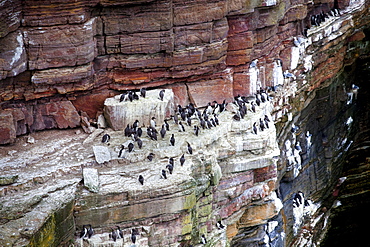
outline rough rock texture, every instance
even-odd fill
[[[150,126],[150,121],[153,117],[155,118],[156,126],[161,126],[164,122],[164,120],[174,114],[175,105],[174,104],[174,95],[171,89],[165,89],[163,100],[159,99],[159,92],[162,90],[150,90],[146,91],[146,98],[139,96],[139,100],[132,100],[134,101],[127,100],[120,102],[121,95],[106,99],[104,103],[104,115],[111,128],[115,130],[124,130],[128,124],[132,125],[137,119],[141,125]]]
[[[304,73],[312,70],[311,90],[327,79],[332,78],[342,66],[346,45],[338,46],[338,50],[330,54],[322,51],[333,45],[322,45],[331,40],[332,44],[364,39],[364,34],[360,29],[356,36],[355,29],[366,25],[366,21],[357,22],[355,18],[364,16],[363,9],[354,9],[355,14],[332,17],[318,28],[314,26],[308,30],[308,40],[299,48],[294,46],[292,36],[301,36],[306,27],[311,27],[310,16],[322,12],[328,12],[334,3],[330,2],[315,3],[280,1],[257,1],[249,2],[225,0],[213,1],[198,0],[187,3],[169,0],[147,1],[86,1],[81,0],[52,3],[46,1],[28,2],[22,5],[20,1],[4,1],[1,13],[2,19],[0,44],[0,101],[4,103],[2,109],[19,108],[27,115],[32,115],[32,106],[45,104],[51,101],[71,101],[78,111],[85,111],[91,119],[96,119],[98,111],[102,110],[105,98],[114,96],[123,90],[163,86],[180,89],[178,85],[184,85],[179,92],[174,91],[176,103],[185,104],[190,101],[204,107],[210,100],[230,100],[237,94],[254,93],[261,87],[276,85],[275,59],[280,58],[283,63],[283,69],[294,70],[301,61],[297,60],[304,46],[309,54],[317,54],[305,59]],[[27,128],[17,135],[50,128],[41,118],[35,118],[36,128]],[[364,5],[359,1],[338,1],[343,13],[348,5]],[[259,58],[257,70],[249,70],[250,61]],[[1,143],[11,143],[8,138]]]
[[[0,10],[0,134],[1,144],[15,143],[1,148],[1,173],[8,177],[18,176],[13,184],[1,186],[1,227],[2,245],[65,245],[86,224],[94,224],[97,235],[89,240],[76,239],[76,244],[112,244],[107,233],[118,224],[124,228],[124,242],[128,244],[132,227],[139,230],[138,244],[154,246],[198,244],[203,233],[211,246],[282,245],[303,246],[320,245],[334,204],[332,196],[342,172],[342,162],[355,141],[350,122],[355,121],[356,94],[353,90],[356,60],[369,55],[369,2],[361,0],[317,1],[273,1],[203,0],[190,1],[160,0],[121,1],[111,0],[50,2],[46,1],[4,1]],[[176,134],[178,149],[168,147],[168,138],[155,144],[144,137],[145,150],[124,151],[123,158],[117,158],[121,145],[127,146],[131,139],[124,139],[122,131],[96,130],[88,137],[84,134],[75,135],[73,130],[47,132],[54,136],[32,132],[46,129],[78,127],[81,123],[94,122],[103,110],[104,101],[125,91],[146,88],[170,88],[174,93],[175,104],[194,103],[198,108],[214,100],[231,102],[237,94],[253,94],[261,87],[276,86],[271,93],[273,108],[267,107],[239,122],[231,122],[231,107],[220,119],[224,123],[196,138],[190,133],[179,133],[174,125],[171,131]],[[96,165],[92,146],[101,142],[102,131],[115,137],[107,148],[111,153],[111,162]],[[176,162],[180,155],[186,152],[186,140],[197,150],[193,156],[186,155],[186,164],[182,167],[175,163],[175,173],[166,180],[160,178],[160,172],[173,156]],[[99,170],[99,193],[91,193],[83,188],[81,166]],[[251,133],[250,124],[269,113],[277,126],[256,136]],[[310,17],[328,11],[335,5],[341,9],[339,16],[331,16],[318,26],[310,24]],[[293,206],[293,198],[302,191],[309,205]],[[146,157],[150,149],[156,154],[154,162],[148,167]],[[294,74],[296,79],[282,79],[285,69]],[[221,230],[216,229],[216,222],[220,218],[227,227]],[[292,39],[298,36],[305,39],[297,47]],[[137,180],[138,174],[145,174],[144,187]],[[21,135],[30,134],[36,137],[28,142]],[[249,67],[253,59],[258,59],[257,67]]]
[[[257,113],[249,112],[245,118],[238,122],[232,119],[233,113],[227,110],[219,115],[219,125],[210,129],[202,130],[198,137],[192,133],[192,127],[186,126],[186,132],[179,132],[177,126],[171,122],[169,131],[164,138],[154,142],[147,136],[142,136],[143,148],[139,149],[136,143],[133,151],[124,150],[122,156],[118,157],[121,144],[131,142],[131,137],[124,137],[123,131],[104,130],[112,137],[107,144],[101,144],[110,154],[110,160],[106,160],[103,166],[94,162],[95,144],[101,142],[102,133],[98,136],[91,134],[95,138],[83,145],[84,139],[90,139],[86,134],[75,134],[71,131],[47,134],[41,133],[34,134],[35,143],[25,143],[26,139],[18,139],[15,147],[9,146],[2,149],[2,171],[10,176],[17,173],[18,179],[11,184],[2,188],[3,206],[1,210],[1,221],[2,245],[28,244],[32,246],[39,246],[48,241],[54,245],[67,239],[75,232],[70,229],[76,227],[76,233],[86,224],[93,224],[96,234],[90,239],[76,239],[76,246],[81,243],[108,246],[113,243],[108,234],[111,227],[122,226],[125,236],[124,243],[128,243],[131,228],[138,229],[138,243],[143,246],[162,246],[166,244],[173,245],[180,242],[186,245],[199,243],[201,234],[206,234],[209,242],[221,246],[229,242],[236,233],[234,227],[239,224],[262,224],[267,222],[269,218],[278,214],[282,204],[274,192],[276,184],[276,156],[279,152],[275,136],[275,129],[273,125],[268,129],[257,134],[252,133],[252,124],[267,115],[271,120],[272,105],[268,101],[257,108]],[[175,164],[173,174],[167,173],[167,179],[161,178],[161,170],[165,169],[169,158],[174,158]],[[172,133],[176,136],[175,146],[170,146],[169,138]],[[226,227],[218,230],[216,224],[220,219]],[[147,156],[152,151],[155,155],[153,162],[148,160]],[[185,153],[185,162],[182,167],[178,159]],[[144,185],[139,184],[138,175],[144,176]],[[191,155],[187,150],[187,143],[191,144],[193,151]],[[254,214],[262,208],[268,209],[264,214]],[[194,117],[193,124],[198,124],[196,118]],[[43,214],[36,216],[43,209]],[[141,107],[146,107],[145,101]],[[29,158],[23,160],[23,155]]]

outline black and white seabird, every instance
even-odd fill
[[[138,128],[136,132],[139,138],[140,137],[142,136],[142,129],[140,128]]]
[[[262,103],[265,103],[266,101],[266,97],[264,93],[260,93],[260,95]]]
[[[299,126],[295,126],[293,123],[291,130],[292,133],[294,133],[298,131],[299,130]]]
[[[216,115],[214,116],[214,120],[217,126],[218,124],[219,126],[219,121]]]
[[[267,120],[265,119],[264,118],[264,123],[267,129],[268,127],[269,129],[269,125]]]
[[[259,119],[260,123],[260,130],[263,131],[264,131],[265,127],[264,123],[261,118]]]
[[[133,141],[137,141],[138,137],[139,138],[136,133],[136,131],[134,131],[131,135]]]
[[[166,172],[165,170],[162,170],[161,175],[164,179],[167,179]]]
[[[174,163],[174,159],[172,157],[170,158],[169,159],[169,165],[170,163],[173,167]]]
[[[185,159],[184,154],[180,157],[180,164],[182,167],[185,162]]]
[[[249,67],[252,68],[256,68],[257,67],[258,59],[256,59],[251,62]]]
[[[204,234],[202,234],[201,238],[201,242],[202,244],[206,244],[207,242],[206,238]]]
[[[139,149],[141,149],[143,144],[142,140],[140,138],[136,138],[136,139]]]
[[[220,113],[224,111],[226,108],[227,104],[225,99],[224,98],[223,103],[219,104],[220,108]]]
[[[172,117],[175,124],[178,124],[178,116],[176,112],[175,115],[171,116]]]
[[[102,138],[102,143],[106,143],[109,142],[110,138],[110,135],[108,134],[104,134]]]
[[[133,230],[132,229],[131,235],[131,239],[132,243],[134,243],[135,245],[136,239],[136,232]]]
[[[139,120],[135,120],[132,126],[132,129],[136,130],[138,127]]]
[[[127,93],[123,93],[120,97],[120,102],[126,101],[127,99]]]
[[[173,171],[173,167],[174,168],[172,164],[168,164],[166,167],[169,171],[169,172],[171,175]]]
[[[117,234],[117,238],[119,238],[123,239],[123,231],[119,228],[121,227],[117,226],[117,231],[116,229]]]
[[[141,184],[142,186],[144,183],[144,179],[142,175],[139,175],[138,180]]]
[[[216,124],[213,118],[212,118],[209,120],[212,126],[215,127],[216,127]]]
[[[293,37],[293,42],[295,46],[300,47],[301,47],[302,43],[300,41],[297,37]]]
[[[134,145],[134,144],[130,142],[128,145],[128,151],[131,152],[133,151]]]
[[[135,93],[137,92],[133,92],[133,95],[132,93],[133,97],[134,100],[139,100],[139,96]]]
[[[156,125],[155,119],[157,118],[153,117],[152,117],[150,121],[150,125],[153,129],[154,127],[155,129]]]
[[[155,128],[149,127],[147,129],[147,135],[153,140],[157,141],[157,130],[156,132]]]
[[[300,191],[298,191],[295,195],[293,199],[293,207],[299,207],[304,201],[304,193]]]
[[[185,129],[181,121],[177,122],[179,123],[178,127],[179,125],[179,132],[185,132]]]
[[[221,220],[218,220],[216,223],[217,228],[219,229],[223,229],[226,227],[222,224]]]
[[[170,139],[170,143],[173,147],[175,144],[175,140],[174,135],[173,133]]]
[[[259,94],[256,94],[256,98],[255,101],[258,107],[259,105],[260,107],[261,102]]]
[[[213,101],[214,105],[213,114],[216,115],[220,113],[220,105],[216,102],[218,101]]]
[[[116,230],[112,229],[110,230],[112,231],[110,235],[114,242],[116,242],[117,238],[118,238]]]
[[[131,103],[133,100],[133,95],[132,91],[129,91],[128,94],[128,98],[130,101]]]
[[[205,111],[207,115],[211,115],[213,113],[213,109],[210,101],[207,106],[206,111]]]
[[[296,76],[288,71],[289,70],[285,70],[285,72],[283,72],[283,75],[285,79],[292,78],[293,78],[294,81],[296,78]]]
[[[146,94],[146,89],[145,88],[141,88],[140,91],[140,93],[141,97],[145,98]]]
[[[166,131],[170,131],[169,125],[166,119],[164,121],[165,128],[166,126]]]
[[[213,126],[211,122],[209,122],[211,121],[207,119],[206,122],[206,127],[209,129],[211,129]]]
[[[253,125],[253,133],[257,135],[257,130],[256,123],[257,125],[256,121]]]
[[[191,143],[187,143],[188,147],[187,147],[189,154],[192,154],[193,152],[192,148],[190,144]]]
[[[203,129],[207,128],[206,127],[206,123],[203,118],[201,119],[200,120],[200,124]]]
[[[122,146],[121,144],[121,148],[119,152],[118,157],[120,158],[123,152],[124,148],[123,144]]]
[[[197,137],[199,133],[199,127],[198,126],[194,126],[194,133]]]
[[[89,226],[89,230],[88,228],[87,233],[88,238],[92,238],[91,237],[94,233],[94,231],[91,225],[92,224],[87,225]]]
[[[251,110],[255,113],[256,112],[255,103],[253,102],[251,102]]]
[[[124,131],[124,135],[127,137],[129,137],[131,134],[131,129],[128,123]]]
[[[302,152],[302,147],[301,149],[300,143],[301,142],[297,141],[294,147],[299,153]]]
[[[148,160],[151,161],[152,161],[155,155],[153,153],[149,153],[149,155],[147,157]]]
[[[187,121],[188,126],[191,126],[191,118],[189,116],[186,121]]]
[[[157,140],[157,132],[156,131],[152,131],[152,137],[151,135],[152,140],[158,141]]]
[[[88,228],[87,230],[86,225],[83,225],[82,229],[80,233],[80,238],[84,238],[87,237]]]
[[[160,133],[162,140],[165,136],[166,132],[165,124],[163,124],[161,130],[160,129]]]
[[[187,112],[184,111],[180,112],[180,116],[183,121],[187,120],[186,119],[186,113]]]
[[[240,121],[241,118],[240,117],[238,114],[235,114],[233,117],[234,120],[239,121]]]
[[[163,100],[165,91],[164,89],[159,92],[159,96],[160,100],[164,101]]]

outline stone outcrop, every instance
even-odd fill
[[[35,143],[19,144],[24,146],[22,152],[14,152],[11,146],[4,148],[2,156],[3,161],[7,160],[6,172],[18,175],[18,180],[2,188],[3,203],[1,232],[7,237],[2,240],[1,245],[22,243],[37,246],[46,242],[58,243],[74,234],[73,227],[81,230],[82,225],[91,224],[95,227],[95,235],[90,239],[76,238],[75,244],[100,244],[107,246],[113,243],[109,236],[110,228],[120,225],[124,230],[124,243],[128,243],[132,227],[138,230],[138,243],[143,246],[162,246],[166,244],[182,243],[186,245],[198,243],[202,234],[206,235],[209,242],[216,244],[229,242],[236,233],[235,225],[257,225],[265,223],[279,212],[282,204],[274,192],[276,184],[276,156],[279,152],[276,141],[274,125],[256,135],[252,131],[252,124],[267,115],[271,119],[270,111],[273,109],[269,101],[261,104],[256,113],[250,112],[240,121],[233,120],[233,112],[226,111],[219,114],[219,125],[210,129],[202,129],[198,137],[194,135],[190,126],[186,126],[186,132],[179,132],[177,126],[171,122],[169,131],[164,138],[154,142],[147,136],[142,136],[143,148],[139,149],[136,144],[133,151],[124,150],[122,156],[118,158],[118,152],[122,143],[132,142],[131,137],[124,137],[123,131],[104,130],[112,137],[107,144],[99,144],[110,153],[110,159],[102,161],[103,166],[95,163],[93,154],[97,155],[96,147],[101,141],[102,133],[86,143],[83,138],[90,138],[85,134],[74,134],[70,130],[68,135],[61,138],[57,136],[40,133],[34,135]],[[34,156],[20,164],[18,168],[11,164],[20,162],[24,154],[35,152],[35,148],[39,149]],[[169,158],[174,158],[175,164],[173,174],[169,174],[166,167]],[[172,133],[176,136],[175,146],[170,146],[169,138]],[[185,164],[181,166],[178,159],[185,153]],[[167,179],[161,178],[161,169],[167,170]],[[217,229],[216,222],[221,220],[225,228]],[[151,152],[155,154],[153,161],[148,161],[147,156]],[[138,175],[144,176],[144,185],[139,184]],[[187,150],[187,143],[191,144],[193,151],[191,155]],[[262,208],[269,209],[263,214],[255,214]],[[138,100],[142,107],[147,108],[146,102]],[[38,167],[43,167],[47,162],[47,169],[41,171]],[[43,214],[33,218],[42,208]],[[194,115],[193,124],[198,125],[198,121]],[[70,221],[72,217],[76,218],[74,224]],[[23,229],[19,233],[14,229]],[[28,212],[29,207],[35,208]],[[83,177],[83,184],[79,183]],[[38,224],[32,223],[36,219]]]
[[[21,135],[39,130],[58,128],[61,129],[72,128],[80,126],[80,117],[76,109],[70,101],[59,101],[57,102],[50,102],[42,104],[27,105],[23,104],[14,104],[15,108],[9,108],[1,111],[2,120],[3,122],[1,129],[2,137],[2,144],[13,143],[17,135]]]
[[[278,1],[258,1],[250,2],[223,0],[219,1],[196,1],[189,3],[169,0],[153,1],[85,1],[81,0],[50,4],[44,1],[38,2],[4,1],[1,17],[4,21],[1,30],[0,75],[1,82],[0,99],[3,104],[2,109],[20,107],[7,103],[19,102],[27,108],[35,104],[43,104],[55,100],[70,100],[78,111],[85,111],[91,119],[97,118],[97,112],[102,110],[105,98],[114,96],[120,91],[140,88],[165,86],[174,90],[177,102],[183,105],[190,101],[200,106],[206,105],[210,99],[220,101],[226,99],[230,101],[234,95],[253,93],[260,87],[277,85],[274,59],[278,58],[282,60],[284,69],[294,70],[297,66],[297,58],[301,49],[293,45],[293,36],[301,36],[305,28],[310,26],[310,16],[331,9],[334,3],[329,2],[313,4],[309,3]],[[316,27],[309,29],[310,50],[316,54],[323,53],[311,48],[319,44],[336,39],[331,33],[344,34],[343,38],[351,35],[353,23],[349,17],[337,17],[326,23],[322,33],[314,31]],[[312,67],[312,61],[315,60],[313,88],[334,75],[342,64],[345,47],[329,57],[316,55],[306,60],[307,69]],[[343,9],[350,5],[363,4],[359,1],[339,1],[339,6]],[[259,58],[259,67],[255,72],[249,71],[250,61]],[[357,39],[365,36],[358,34]],[[366,25],[366,21],[358,25]],[[175,90],[182,88],[180,93]],[[41,129],[43,124],[37,124]]]
[[[108,234],[118,224],[124,229],[124,238],[117,245],[130,242],[131,229],[138,229],[137,243],[150,246],[199,244],[201,236],[205,234],[210,246],[241,246],[261,244],[276,246],[309,246],[321,244],[331,219],[330,212],[336,212],[340,190],[338,180],[342,175],[342,162],[355,143],[354,130],[351,123],[355,120],[356,94],[351,84],[356,84],[356,61],[369,57],[369,7],[367,1],[261,1],[199,0],[190,2],[162,0],[118,1],[113,0],[79,1],[65,1],[51,4],[46,1],[5,1],[0,10],[0,144],[14,144],[2,146],[0,150],[2,181],[0,192],[2,198],[0,226],[1,245],[65,245],[73,238],[76,245],[113,244]],[[215,100],[219,103],[225,99],[229,104],[228,111],[220,115],[220,126],[204,131],[197,138],[186,125],[187,133],[179,132],[173,124],[170,132],[177,136],[176,147],[169,146],[169,136],[156,142],[143,137],[144,149],[135,148],[131,153],[124,149],[122,157],[118,157],[119,151],[133,141],[124,137],[122,130],[97,129],[97,120],[103,111],[104,103],[112,99],[118,102],[119,95],[128,90],[143,88],[173,90],[173,105],[193,103],[199,108]],[[252,95],[268,85],[272,103],[264,103],[255,115],[249,110],[246,118],[239,122],[232,119],[234,109],[230,105],[236,95]],[[251,125],[266,115],[277,125],[255,136],[251,130]],[[340,14],[328,17],[318,26],[311,23],[311,16],[327,12],[334,7],[340,7]],[[76,237],[83,224],[93,224],[96,234],[90,240]],[[164,180],[160,174],[171,157],[175,159],[174,173]],[[92,134],[88,135],[78,130],[51,131],[44,134],[39,130],[74,128],[81,124]],[[113,137],[109,144],[100,143],[103,132]],[[192,156],[186,153],[186,141],[196,150]],[[353,176],[342,186],[348,190],[356,180]],[[186,162],[182,168],[178,163],[178,158],[185,152]],[[118,109],[106,107],[107,120]],[[104,157],[94,150],[94,146],[104,146]],[[151,151],[156,155],[151,164],[146,157]],[[136,178],[142,173],[145,179],[143,187]],[[216,227],[218,219],[226,226],[222,230]],[[144,115],[141,122],[147,126],[149,115]],[[282,72],[288,71],[292,74],[285,79]],[[295,37],[300,38],[300,43],[293,42]]]
[[[174,104],[174,95],[171,89],[164,89],[164,96],[162,101],[159,96],[160,90],[147,90],[145,98],[140,96],[138,100],[131,101],[127,99],[120,102],[121,95],[106,99],[104,103],[104,115],[111,128],[115,130],[124,130],[127,125],[132,125],[137,120],[145,126],[150,126],[150,120],[154,117],[156,122],[158,122],[157,126],[161,126],[166,118],[168,118],[174,114],[175,105]]]

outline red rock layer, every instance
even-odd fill
[[[281,58],[287,68],[291,61],[292,36],[301,35],[304,28],[309,25],[309,17],[333,7],[334,2],[328,1],[312,4],[306,1],[285,1],[263,0],[255,2],[235,0],[196,0],[190,1],[168,0],[146,0],[134,1],[126,0],[30,1],[25,2],[5,0],[0,11],[0,19],[4,20],[0,26],[0,101],[3,109],[14,107],[14,102],[21,102],[21,105],[37,105],[52,101],[72,101],[76,111],[86,111],[91,118],[96,118],[96,112],[101,109],[104,97],[125,90],[142,88],[169,87],[174,89],[178,103],[185,104],[192,100],[198,106],[203,106],[212,100],[231,100],[236,94],[247,94],[251,92],[250,86],[249,64],[254,59],[259,58],[261,86],[268,86],[272,84],[272,76],[275,58]],[[326,79],[331,78],[343,63],[345,49],[339,51],[335,57],[328,58],[329,62],[318,64],[314,71],[312,88],[316,87]],[[340,8],[348,7],[349,1],[338,1]]]

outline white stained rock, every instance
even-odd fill
[[[249,69],[250,85],[250,92],[251,94],[255,94],[259,88],[258,85],[258,81],[259,69],[256,67],[252,67],[250,68]]]
[[[161,90],[158,89],[154,90],[150,90],[146,91],[146,98],[140,97],[139,96],[139,100],[128,101],[124,101],[120,102],[121,94],[111,98],[107,98],[104,103],[104,114],[105,118],[110,126],[115,130],[123,130],[128,124],[132,125],[136,119],[138,120],[140,125],[150,126],[150,118],[155,117],[157,126],[159,126],[164,123],[164,119],[172,115],[175,108],[174,105],[174,95],[172,89],[166,89],[164,94],[163,101],[159,98],[159,93]]]
[[[280,223],[277,221],[269,221],[267,225],[267,232],[270,233],[274,231],[278,225]]]
[[[102,146],[93,146],[93,149],[96,161],[98,162],[96,163],[102,164],[102,163],[110,161],[111,159],[110,151],[109,151],[108,147]]]
[[[300,49],[297,47],[292,47],[291,50],[291,59],[290,70],[293,70],[297,68],[300,56]]]
[[[98,128],[103,128],[104,130],[107,126],[103,113],[102,115],[101,113],[98,117],[97,122]]]
[[[273,70],[273,86],[282,85],[284,84],[284,79],[282,67],[278,65],[275,62]]]
[[[98,170],[94,168],[84,168],[83,171],[84,184],[86,188],[90,191],[95,193],[99,191],[99,179]]]
[[[27,143],[34,144],[35,143],[35,139],[31,136],[30,135],[27,139]]]

